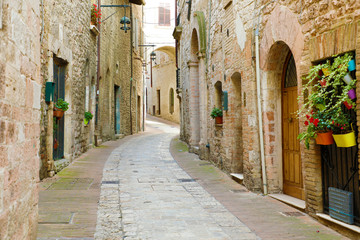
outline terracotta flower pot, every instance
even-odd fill
[[[222,116],[220,117],[215,117],[215,123],[218,124],[223,124],[223,117]]]
[[[63,117],[64,113],[65,112],[61,109],[57,109],[59,108],[54,107],[53,114],[53,116],[57,118],[57,119],[61,119]]]
[[[333,134],[334,139],[336,143],[337,147],[351,147],[356,145],[356,142],[355,135],[354,131],[349,132],[351,133],[343,134]]]
[[[59,144],[56,138],[54,140],[54,144],[53,147],[55,151],[58,147],[59,145]]]
[[[334,139],[332,135],[333,132],[331,131],[323,133],[317,133],[317,137],[315,138],[316,144],[321,145],[330,145],[334,143]]]

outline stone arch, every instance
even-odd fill
[[[234,120],[233,136],[233,148],[231,160],[232,161],[231,166],[231,171],[237,173],[243,173],[243,151],[242,128],[242,101],[241,74],[238,72],[234,72],[231,76],[231,89],[230,96],[231,96],[229,109],[229,113]]]
[[[198,35],[196,29],[193,29],[192,35],[191,37],[190,60],[188,64],[190,77],[189,76],[190,82],[189,95],[190,99],[189,103],[190,123],[190,130],[191,134],[190,141],[190,145],[197,147],[199,146],[200,138],[200,99],[199,94],[200,96],[199,90],[200,92],[199,85],[199,63],[198,54],[199,50]]]
[[[264,131],[265,151],[266,167],[268,182],[268,189],[270,193],[282,191],[283,187],[282,142],[282,76],[286,59],[290,52],[294,56],[297,74],[298,87],[301,86],[300,69],[300,63],[304,49],[304,36],[302,32],[301,26],[298,21],[298,17],[285,6],[278,5],[270,15],[262,33],[260,44],[260,59],[261,77],[263,105]],[[296,90],[300,93],[301,89],[300,87]]]

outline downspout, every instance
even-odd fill
[[[146,81],[145,74],[145,70],[142,66],[143,72],[143,118],[142,127],[142,131],[145,131],[145,120],[146,114],[145,116],[146,106],[145,100],[146,98],[145,94],[146,90]],[[142,24],[141,29],[143,29],[144,23],[144,5],[142,5]],[[144,38],[143,34],[141,37],[141,41],[143,45],[144,44],[143,40]],[[146,59],[145,51],[143,51],[143,58]],[[140,33],[143,33],[143,31],[140,31]]]
[[[98,127],[99,109],[99,90],[100,72],[100,50],[101,44],[100,46],[101,41],[101,37],[100,24],[98,24],[99,33],[97,41],[97,72],[96,91],[96,107],[95,112],[96,110],[95,117],[95,132],[99,133],[98,132]],[[98,146],[98,136],[96,133],[94,136],[95,144],[95,146]],[[98,8],[100,9],[101,4],[101,0],[98,0]]]
[[[178,41],[179,40],[175,39],[175,51],[176,69],[178,69]],[[178,18],[177,13],[177,0],[175,0],[175,27],[179,26],[178,25],[178,21],[177,23]]]
[[[255,44],[256,64],[256,73],[257,93],[258,114],[259,129],[260,145],[261,164],[262,168],[263,189],[265,195],[267,195],[267,184],[266,169],[265,158],[264,149],[263,128],[262,110],[261,103],[261,94],[260,73],[259,52],[259,29],[258,27],[255,31]]]
[[[131,70],[130,87],[130,132],[131,136],[133,134],[133,130],[132,116],[132,94],[133,76],[133,48],[132,50],[133,42],[133,25],[130,30],[130,54]],[[130,17],[131,21],[133,21],[132,14],[132,4],[130,3],[129,2],[130,6]]]
[[[264,148],[263,127],[262,111],[261,100],[261,88],[260,75],[259,48],[259,33],[260,17],[261,11],[271,3],[272,3],[276,0],[272,0],[260,8],[258,16],[258,21],[257,25],[255,29],[255,46],[256,68],[256,72],[257,94],[258,116],[259,131],[260,145],[260,151],[261,163],[262,171],[263,187],[264,195],[268,195],[267,182],[266,171],[265,152]]]
[[[210,0],[209,3],[209,21],[208,38],[207,46],[206,57],[206,72],[208,72],[209,66],[208,67],[209,60],[210,44],[211,22],[211,18],[212,4],[212,0]]]

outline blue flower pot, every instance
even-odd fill
[[[348,69],[350,72],[356,70],[356,67],[355,60],[353,59],[349,61],[348,65]]]

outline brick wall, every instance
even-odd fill
[[[2,26],[0,30],[0,36],[2,47],[0,57],[0,161],[0,239],[35,239],[36,233],[38,210],[38,193],[37,184],[38,180],[40,119],[40,97],[41,91],[40,64],[40,46],[39,42],[40,30],[40,14],[39,1],[21,0],[5,0],[0,7]]]
[[[286,56],[290,50],[295,59],[298,81],[298,93],[301,93],[301,77],[307,74],[312,62],[348,51],[356,51],[356,62],[360,61],[359,52],[358,28],[360,17],[360,1],[326,1],[260,1],[210,1],[192,1],[191,18],[187,20],[188,6],[184,1],[179,1],[180,23],[183,29],[180,42],[179,63],[181,71],[183,120],[181,124],[181,138],[191,145],[191,136],[195,134],[191,127],[190,119],[191,111],[191,73],[188,64],[191,60],[191,37],[194,30],[198,30],[198,24],[193,12],[200,11],[205,13],[207,48],[205,63],[205,87],[199,89],[207,96],[206,108],[207,125],[201,127],[208,129],[206,141],[210,144],[210,149],[200,149],[200,156],[205,156],[227,172],[244,172],[244,184],[253,191],[262,191],[259,139],[255,66],[255,45],[254,27],[259,26],[261,83],[263,130],[265,149],[266,173],[270,193],[281,192],[283,187],[282,171],[281,80]],[[301,144],[301,153],[306,204],[308,213],[323,212],[322,197],[320,148],[313,145],[308,151]],[[209,116],[216,99],[215,84],[220,80],[222,84],[222,89],[229,93],[229,110],[224,113],[224,122],[222,126],[215,126],[214,122]],[[299,126],[303,127],[303,119],[300,119]],[[357,92],[360,86],[357,82]]]

